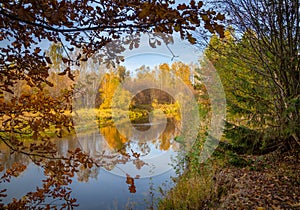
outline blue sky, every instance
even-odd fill
[[[188,64],[191,63],[198,64],[200,58],[202,54],[200,49],[195,46],[190,44],[188,41],[183,40],[182,41],[178,35],[174,34],[174,43],[167,46],[163,43],[155,48],[150,47],[148,41],[149,43],[149,37],[146,35],[142,35],[140,44],[139,48],[134,49],[130,50],[126,50],[122,55],[124,56],[125,60],[121,65],[125,65],[126,69],[131,71],[136,69],[143,65],[149,66],[152,70],[156,66],[161,65],[159,64],[166,63],[170,64],[176,61],[181,61]],[[172,52],[175,56],[177,56],[173,58]],[[168,48],[169,47],[172,53]]]

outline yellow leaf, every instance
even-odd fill
[[[201,17],[203,21],[209,21],[210,19],[207,14],[202,14]]]

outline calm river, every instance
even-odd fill
[[[71,137],[54,140],[56,144],[59,155],[67,155],[68,150],[73,150],[79,148],[96,160],[101,158],[102,167],[81,168],[72,179],[72,183],[69,186],[72,192],[72,197],[77,199],[78,209],[152,209],[157,207],[157,202],[162,195],[159,192],[159,188],[166,190],[173,186],[172,177],[177,176],[172,165],[180,146],[174,139],[178,132],[175,119],[168,119],[166,127],[162,133],[155,133],[157,129],[153,129],[152,133],[144,136],[132,136],[128,138],[120,134],[118,129],[114,126],[109,126],[84,134],[80,134]],[[2,202],[7,203],[11,202],[13,198],[19,199],[28,193],[43,185],[44,171],[40,166],[33,164],[27,156],[15,153],[11,155],[9,149],[2,143],[0,143],[1,154],[0,161],[4,169],[9,169],[14,163],[21,163],[27,165],[26,170],[17,177],[12,178],[10,182],[1,183],[1,189],[7,189],[7,197],[2,198]],[[152,126],[161,127],[159,121],[156,125],[148,124],[134,124],[135,128],[142,131],[148,129]],[[48,202],[56,203],[55,199]],[[0,174],[2,177],[4,170],[3,170]]]

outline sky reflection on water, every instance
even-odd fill
[[[72,178],[72,182],[69,186],[72,190],[72,196],[77,199],[79,205],[78,209],[145,209],[156,206],[158,199],[161,195],[157,189],[161,187],[166,190],[170,188],[173,184],[170,177],[176,175],[171,165],[176,153],[173,149],[178,147],[174,141],[174,127],[170,127],[164,131],[169,141],[167,150],[163,150],[161,146],[161,135],[155,140],[144,142],[140,142],[132,140],[124,141],[120,148],[112,148],[111,145],[121,145],[106,141],[104,136],[98,131],[89,134],[77,136],[70,139],[60,139],[56,140],[60,155],[66,155],[67,151],[79,147],[95,159],[104,151],[106,155],[111,155],[112,159],[106,159],[107,163],[107,167],[101,167],[83,168]],[[6,188],[8,196],[3,199],[4,203],[11,202],[13,198],[19,199],[27,193],[36,190],[36,187],[41,187],[43,183],[42,180],[45,178],[43,169],[38,166],[31,163],[26,156],[15,154],[10,155],[8,150],[0,143],[2,156],[1,160],[3,165],[8,168],[15,162],[19,162],[27,165],[27,169],[17,178],[12,178],[10,183],[2,183],[1,189]],[[119,149],[123,149],[129,154],[135,153],[143,154],[137,158],[131,157],[124,162],[116,161],[120,159]],[[118,133],[111,133],[114,128],[107,128],[114,137]],[[50,201],[55,202],[59,205],[59,201]],[[116,138],[117,142],[121,138]]]

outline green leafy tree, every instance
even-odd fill
[[[272,107],[269,101],[272,100],[268,87],[270,81],[264,77],[251,71],[252,66],[242,60],[238,57],[235,56],[237,52],[248,59],[253,61],[254,67],[263,71],[263,67],[259,65],[249,46],[246,48],[248,40],[244,37],[241,41],[237,43],[232,36],[233,30],[229,30],[225,32],[225,38],[221,39],[215,36],[210,39],[209,47],[205,50],[205,54],[215,67],[221,79],[226,95],[228,114],[227,119],[228,127],[227,134],[235,143],[241,147],[245,146],[245,148],[258,149],[262,146],[262,142],[258,133],[264,132],[265,136],[267,136],[267,123],[271,123],[273,119]]]
[[[247,1],[241,0],[237,1],[225,0],[227,8],[233,14],[231,22],[232,26],[225,34],[225,38],[220,39],[214,35],[211,39],[208,48],[206,51],[206,55],[214,64],[220,75],[226,91],[230,114],[227,135],[236,140],[239,146],[243,145],[254,150],[261,148],[268,152],[278,148],[296,148],[300,146],[299,136],[300,130],[300,120],[299,116],[300,104],[300,73],[299,63],[300,59],[299,32],[300,21],[299,14],[299,1],[274,1],[270,0],[256,1]],[[234,29],[237,33],[232,33]]]

